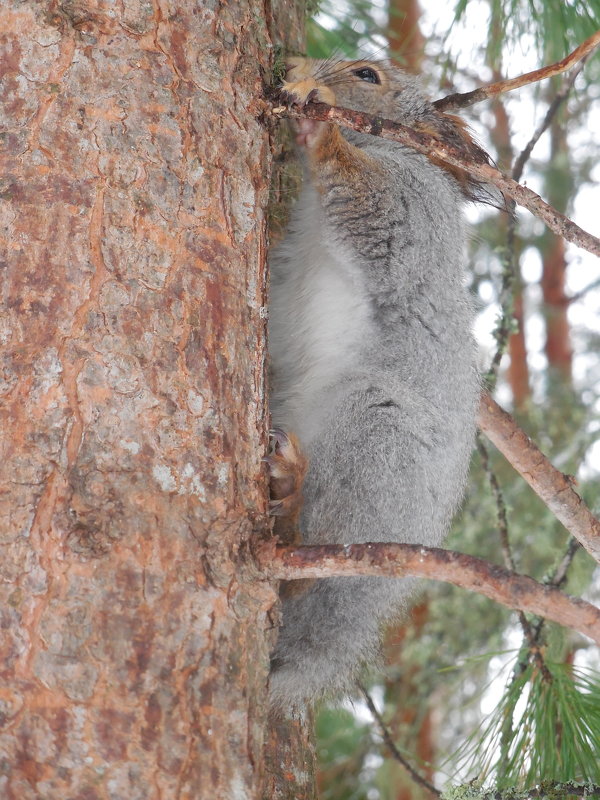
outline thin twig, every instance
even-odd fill
[[[550,125],[560,107],[570,92],[578,75],[583,68],[587,57],[587,53],[564,80],[562,86],[555,96],[544,117],[527,144],[515,161],[511,173],[514,180],[520,180],[524,168],[537,142]],[[544,662],[540,647],[541,637],[545,622],[544,618],[538,618],[533,625],[525,617],[523,613],[519,611],[519,617],[527,645],[527,652],[519,660],[515,667],[514,676],[515,681],[523,673],[532,655],[540,669],[547,679],[552,678]],[[503,282],[503,292],[505,297],[514,281],[517,270],[517,262],[515,252],[516,218],[512,215],[508,220],[507,243],[508,256],[506,261]],[[489,372],[490,377],[495,378],[503,354],[507,346],[510,333],[509,319],[512,312],[505,302],[501,305],[503,310],[502,320],[498,330],[498,347]],[[567,552],[552,579],[545,582],[558,587],[566,578],[567,571],[580,544],[576,539],[572,538]]]
[[[515,78],[499,81],[466,93],[456,93],[435,101],[434,105],[441,111],[445,112],[470,106],[481,101],[505,92],[511,91],[522,86],[555,76],[568,70],[575,64],[591,54],[600,43],[600,30],[587,39],[565,58],[555,63],[530,72]]]
[[[581,290],[568,298],[567,303],[569,305],[580,300],[589,292],[599,288],[600,286],[600,279],[597,279]]]
[[[515,564],[510,545],[506,509],[501,489],[495,473],[491,467],[487,449],[481,440],[481,434],[477,435],[477,448],[496,503],[498,524],[498,528],[505,565],[511,572],[515,572]],[[529,653],[534,659],[541,672],[547,679],[551,677],[543,658],[538,642],[535,637],[535,632],[525,614],[522,610],[517,610],[517,614],[524,636],[529,646]]]
[[[543,580],[545,584],[553,586],[560,589],[566,580],[569,567],[570,567],[576,553],[580,550],[581,546],[580,542],[571,536],[565,554],[557,566],[553,574],[549,577]]]
[[[501,545],[505,566],[508,570],[515,571],[515,565],[510,546],[508,530],[508,524],[506,511],[506,507],[500,486],[496,475],[492,469],[490,464],[488,452],[478,433],[477,440],[477,447],[485,474],[486,474],[496,505],[496,511]]]
[[[391,753],[394,759],[404,767],[415,783],[422,787],[432,797],[439,798],[442,794],[433,785],[423,777],[399,751],[388,729],[376,707],[368,691],[365,686],[359,683],[359,687],[365,699],[365,701],[371,713],[378,723],[384,741]]]
[[[557,470],[507,412],[498,405],[488,393],[483,393],[480,404],[478,422],[480,428],[520,474],[569,532],[581,543],[594,559],[600,563],[600,522],[591,512],[582,499],[573,488],[573,479]]]
[[[547,110],[546,114],[531,138],[514,163],[511,173],[513,179],[518,182],[521,178],[524,167],[530,156],[533,149],[542,135],[547,130],[561,105],[568,96],[573,87],[575,81],[585,65],[588,55],[586,54],[568,76],[566,76],[561,87],[557,92]]]
[[[513,332],[514,297],[513,288],[515,281],[517,269],[517,262],[514,248],[515,242],[515,216],[511,214],[508,219],[507,240],[507,246],[505,256],[503,260],[502,281],[499,298],[501,310],[501,314],[493,333],[497,347],[489,367],[484,377],[486,387],[492,392],[495,387],[500,365],[509,343],[510,337]]]
[[[528,576],[515,574],[481,559],[461,553],[418,545],[391,543],[334,544],[314,546],[287,547],[269,541],[255,544],[254,559],[262,577],[268,580],[293,580],[341,576],[422,577],[450,583],[477,592],[511,609],[519,609],[551,620],[576,630],[600,644],[600,609],[578,598],[569,597],[553,587],[544,586]]]
[[[581,545],[579,541],[573,537],[571,537],[564,555],[561,559],[553,573],[553,574],[543,579],[542,583],[559,588],[565,583],[569,569],[573,561],[575,554],[581,549]],[[546,621],[542,618],[538,618],[533,628],[533,636],[536,643],[539,647],[542,631]]]
[[[507,239],[507,250],[503,274],[502,294],[505,298],[502,304],[502,318],[497,330],[498,347],[487,376],[490,384],[496,377],[500,363],[509,341],[513,299],[511,290],[517,274],[518,264],[515,251],[516,219],[515,215],[510,215],[508,220]],[[528,142],[515,161],[511,173],[514,180],[519,181],[526,165],[536,144],[552,122],[562,104],[568,96],[589,55],[586,53],[581,60],[563,81],[562,85],[549,106],[543,119]],[[498,526],[506,567],[514,571],[515,567],[508,538],[508,528],[505,505],[495,473],[491,469],[488,453],[478,434],[477,440],[480,457],[497,504]],[[535,624],[531,624],[523,612],[519,611],[518,616],[528,648],[528,656],[520,661],[516,674],[525,669],[528,659],[533,657],[540,670],[548,680],[551,676],[545,664],[540,648],[540,641],[545,619],[539,618]],[[510,293],[510,305],[506,299]],[[572,560],[572,555],[563,574]]]
[[[518,183],[490,164],[464,158],[458,149],[446,142],[430,134],[396,122],[349,109],[310,102],[301,109],[280,107],[273,109],[273,114],[298,119],[306,118],[321,121],[328,121],[361,132],[404,144],[428,156],[442,161],[465,171],[482,182],[494,184],[518,203],[543,220],[548,227],[560,236],[600,257],[600,239],[586,231],[548,204],[538,195],[529,188]]]

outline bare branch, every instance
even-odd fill
[[[371,713],[378,723],[384,741],[391,753],[394,759],[403,766],[415,783],[422,787],[429,796],[435,798],[440,798],[441,793],[419,773],[405,757],[401,754],[396,745],[391,734],[376,707],[368,691],[363,685],[359,683],[359,687],[364,697],[368,707]]]
[[[488,393],[483,393],[480,403],[478,421],[479,427],[519,473],[571,534],[577,539],[596,561],[600,562],[600,522],[590,511],[572,486],[573,479],[557,470],[507,412],[502,409]]]
[[[476,443],[483,469],[488,479],[491,491],[495,501],[498,530],[503,556],[505,567],[509,570],[514,572],[516,568],[510,545],[506,505],[504,499],[497,477],[490,464],[488,451],[481,439],[481,435],[478,433]]]
[[[581,290],[570,297],[567,301],[569,305],[580,300],[589,292],[595,290],[600,287],[600,279],[597,279]]]
[[[563,59],[555,63],[514,78],[496,82],[466,93],[456,93],[435,101],[434,105],[441,111],[445,112],[470,106],[481,101],[532,83],[558,75],[568,70],[574,65],[589,55],[600,43],[600,31],[597,31],[580,45],[570,54]]]
[[[342,107],[334,107],[321,103],[309,103],[302,109],[281,107],[273,109],[273,113],[292,118],[305,118],[322,121],[329,121],[354,130],[404,144],[430,157],[434,157],[463,170],[481,181],[494,184],[518,203],[543,220],[550,229],[564,238],[600,257],[600,239],[587,232],[548,204],[538,195],[529,188],[518,183],[490,164],[465,159],[455,147],[423,131],[414,129],[402,124]]]
[[[272,542],[264,542],[255,549],[255,559],[263,576],[269,580],[293,580],[342,576],[371,575],[385,577],[417,576],[447,582],[479,593],[511,609],[519,609],[547,618],[564,626],[572,628],[600,643],[600,609],[580,599],[571,597],[550,586],[543,586],[528,576],[518,575],[481,559],[461,553],[416,545],[392,543],[375,543],[292,547],[276,545]]]

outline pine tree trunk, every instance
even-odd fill
[[[170,800],[174,798],[256,798],[261,797],[266,680],[275,591],[256,582],[245,568],[244,554],[251,537],[268,534],[265,472],[260,460],[265,448],[265,211],[268,195],[270,139],[260,119],[264,80],[269,80],[272,44],[299,27],[289,3],[248,0],[217,4],[191,0],[109,3],[104,0],[5,0],[0,11],[1,221],[4,311],[2,325],[2,560],[0,567],[2,686],[0,690],[0,796],[9,800]]]

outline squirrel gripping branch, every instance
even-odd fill
[[[284,241],[273,251],[269,335],[272,370],[272,419],[278,429],[269,458],[273,512],[293,521],[304,544],[403,542],[438,546],[443,540],[463,493],[473,443],[480,384],[472,335],[473,306],[464,284],[465,230],[462,219],[463,201],[493,191],[405,146],[305,118],[297,123],[297,142],[305,157],[305,181]],[[377,660],[381,625],[407,610],[416,587],[415,579],[355,577],[299,582],[282,589],[282,625],[272,659],[270,690],[273,705],[282,708],[295,707],[351,688],[362,666]],[[425,130],[460,147],[465,156],[484,156],[459,119],[439,112],[423,94],[416,79],[386,62],[318,60],[290,58],[280,101],[300,106],[314,100],[367,112]]]

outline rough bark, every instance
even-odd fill
[[[284,718],[272,715],[269,719],[265,752],[266,776],[264,791],[264,800],[313,800],[317,796],[315,783],[316,755],[314,739],[314,715],[309,711],[303,716],[290,715]]]
[[[262,458],[266,432],[264,369],[265,210],[268,191],[269,137],[260,120],[263,75],[268,77],[272,40],[295,24],[281,3],[241,0],[226,4],[192,0],[110,3],[103,0],[5,0],[0,11],[1,219],[3,290],[1,411],[3,435],[0,587],[2,680],[0,695],[0,795],[8,800],[202,798],[261,797],[269,618],[276,594],[268,584],[259,584],[240,569],[240,553],[249,538],[268,531]]]

